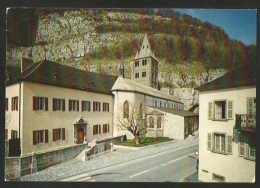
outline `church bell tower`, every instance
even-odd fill
[[[145,34],[142,45],[139,51],[137,51],[135,58],[131,63],[131,79],[135,80],[135,81],[154,88],[158,90],[158,69],[159,63],[156,59],[154,54],[151,50],[151,47],[148,40],[147,35],[148,34]]]

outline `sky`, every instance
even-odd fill
[[[176,11],[187,14],[193,17],[199,18],[200,20],[209,22],[214,24],[223,28],[225,32],[229,35],[230,38],[238,40],[242,42],[247,45],[252,44],[256,44],[257,28],[257,11],[253,9],[199,9],[173,9]]]

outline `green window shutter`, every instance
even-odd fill
[[[233,144],[232,140],[232,136],[227,136],[227,152],[228,154],[232,154],[232,142]]]
[[[212,119],[212,115],[213,111],[212,112],[213,106],[212,102],[209,102],[208,105],[208,119]]]
[[[233,101],[228,101],[227,104],[227,119],[232,119],[233,117]]]
[[[212,149],[212,134],[210,133],[208,133],[207,142],[207,149],[210,150]]]

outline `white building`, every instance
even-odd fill
[[[217,79],[197,88],[200,92],[199,97],[200,108],[199,115],[199,133],[200,137],[199,144],[199,180],[203,182],[252,182],[255,175],[256,126],[256,84],[255,65],[246,65],[236,69]]]

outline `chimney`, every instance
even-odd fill
[[[33,60],[26,58],[22,57],[21,60],[21,73],[33,64]]]

